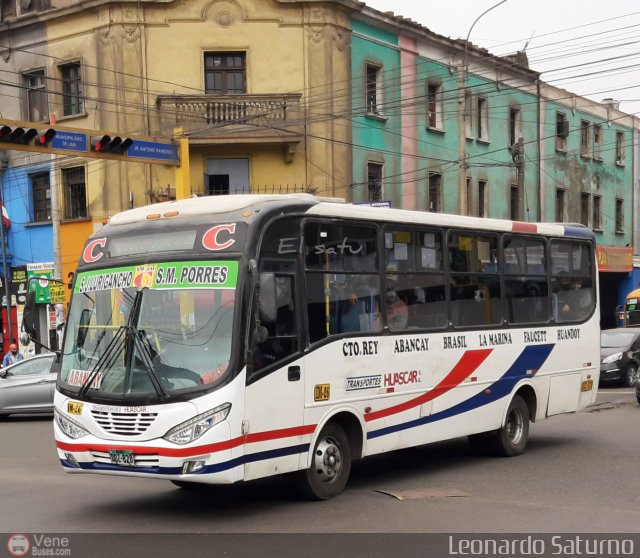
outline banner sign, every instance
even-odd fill
[[[232,289],[236,287],[238,272],[238,261],[193,261],[189,262],[169,262],[136,266],[130,266],[78,273],[74,287],[74,294],[115,289],[135,288],[170,289]]]

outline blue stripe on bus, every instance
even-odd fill
[[[585,227],[581,227],[563,226],[565,231],[565,236],[574,238],[587,239],[593,239],[594,235],[592,231]]]
[[[516,384],[524,378],[532,376],[528,371],[537,370],[543,365],[555,345],[551,344],[527,346],[504,375],[486,389],[491,390],[488,395],[484,390],[469,399],[449,408],[434,414],[404,423],[371,431],[367,435],[368,440],[434,422],[484,406],[510,394]]]
[[[208,465],[193,474],[207,474],[221,472],[249,463],[308,452],[310,444],[303,444],[299,445],[248,454],[225,462]],[[79,462],[80,469],[94,471],[138,473],[170,475],[182,475],[182,467],[123,467],[104,463],[88,462]],[[72,469],[79,468],[67,460],[61,459],[61,466]]]

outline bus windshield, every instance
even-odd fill
[[[176,393],[210,388],[225,377],[231,357],[231,344],[236,294],[237,262],[182,262],[176,263],[137,266],[80,273],[76,281],[69,316],[60,376],[60,385],[86,398],[169,398]]]

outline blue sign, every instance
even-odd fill
[[[87,135],[83,133],[56,130],[56,134],[51,141],[51,147],[58,150],[81,151],[87,152]]]
[[[147,159],[164,160],[162,161],[178,162],[178,155],[177,146],[170,144],[146,141],[134,140],[134,141],[127,151],[127,156]]]

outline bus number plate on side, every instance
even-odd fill
[[[130,450],[109,450],[109,453],[112,465],[121,466],[135,466],[134,456],[133,452]]]
[[[330,398],[330,384],[318,384],[314,386],[314,401],[328,401]]]

